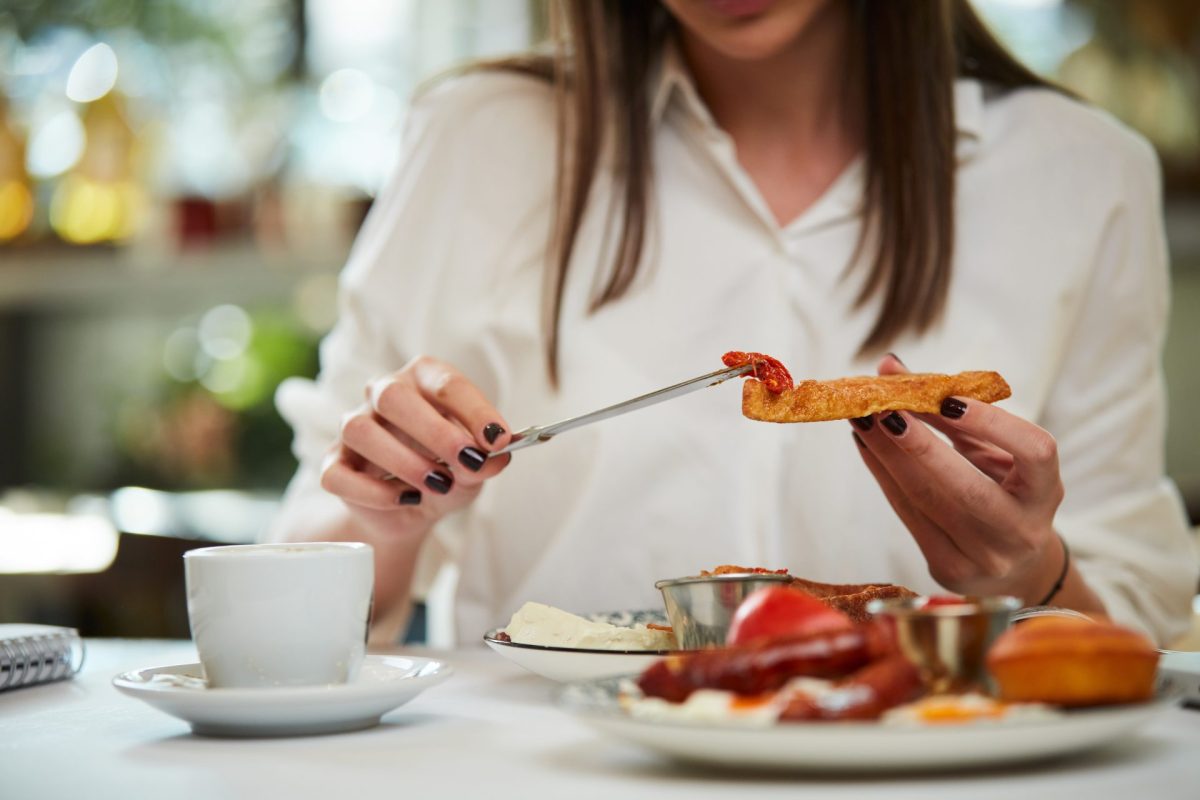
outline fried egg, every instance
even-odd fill
[[[1005,703],[983,695],[974,693],[959,695],[935,695],[886,711],[880,720],[885,724],[902,725],[948,725],[992,721],[996,722],[1025,721],[1059,717],[1060,713],[1043,704],[1025,703]]]

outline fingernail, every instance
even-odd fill
[[[882,419],[882,424],[887,428],[889,432],[896,436],[900,436],[906,431],[907,423],[903,417],[899,413],[893,412]]]
[[[422,496],[420,491],[413,489],[409,489],[401,493],[397,498],[397,503],[402,506],[407,505],[418,505],[421,501]]]
[[[505,433],[505,429],[497,423],[493,422],[486,425],[483,430],[484,437],[489,444],[493,444],[499,437]]]
[[[469,469],[476,472],[482,468],[488,458],[484,453],[473,447],[468,446],[459,451],[458,460],[460,464]]]
[[[872,429],[874,422],[873,417],[869,416],[857,418],[851,419],[851,423],[860,430],[865,432]]]
[[[424,479],[425,485],[434,491],[440,494],[445,494],[450,491],[453,482],[450,476],[440,471],[432,471],[427,473]]]
[[[900,358],[900,357],[893,352],[889,352],[888,355],[889,355],[902,366],[904,366],[907,368],[903,361]]]
[[[861,448],[865,449],[866,445],[860,436],[856,433],[852,431],[852,436],[856,444]]]
[[[953,419],[959,419],[964,415],[967,407],[963,401],[953,397],[948,397],[942,402],[940,411],[943,416]]]

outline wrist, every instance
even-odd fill
[[[1030,578],[1021,594],[1021,598],[1026,606],[1052,605],[1061,593],[1071,569],[1071,554],[1066,541],[1056,531],[1052,531],[1036,561],[1034,568],[1029,571]]]
[[[357,529],[363,541],[374,545],[378,543],[388,544],[403,541],[422,541],[433,528],[436,521],[419,506],[406,506],[397,504],[394,509],[380,510],[345,503],[353,528]]]

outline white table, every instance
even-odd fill
[[[0,693],[0,798],[255,798],[441,798],[606,798],[802,797],[825,798],[1000,798],[1004,800],[1132,798],[1156,800],[1200,798],[1200,713],[1175,707],[1126,742],[1074,760],[1042,766],[936,776],[866,778],[738,775],[670,764],[622,742],[605,739],[550,705],[553,684],[526,674],[479,646],[440,655],[457,670],[453,678],[385,717],[381,727],[352,734],[273,740],[227,740],[193,737],[185,724],[119,693],[108,683],[115,673],[129,669],[195,661],[194,649],[187,642],[90,640],[87,665],[74,681]]]

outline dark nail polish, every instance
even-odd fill
[[[874,424],[874,419],[870,416],[864,416],[866,417],[855,418],[851,419],[851,423],[860,430],[865,432],[871,430]]]
[[[420,491],[413,489],[409,489],[401,493],[397,498],[397,503],[402,506],[409,505],[418,505],[421,501],[422,496]]]
[[[889,432],[896,436],[902,435],[907,430],[907,422],[899,413],[893,412],[882,419],[882,424],[887,428]]]
[[[458,460],[460,464],[469,469],[476,472],[480,470],[486,462],[487,457],[484,453],[473,447],[468,446],[463,448],[458,455]]]
[[[445,494],[449,492],[453,483],[452,477],[440,471],[435,471],[428,472],[424,479],[425,485],[434,491],[440,494]]]
[[[505,429],[497,423],[492,422],[486,425],[483,431],[484,437],[489,444],[493,444],[499,437],[505,433]]]
[[[852,436],[856,444],[861,448],[865,449],[866,447],[865,443],[862,439],[856,432],[852,432]]]
[[[953,397],[948,397],[942,402],[940,411],[943,416],[953,419],[960,419],[965,413],[967,408],[965,402]]]
[[[907,368],[903,361],[893,352],[889,352],[888,355],[889,355],[902,366],[904,366]]]

